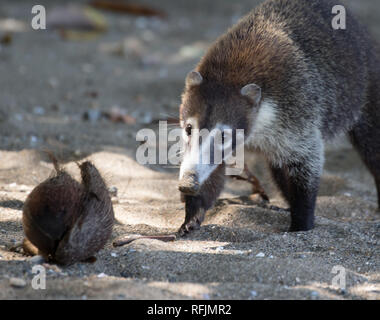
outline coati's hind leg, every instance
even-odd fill
[[[380,100],[368,105],[364,109],[360,120],[349,133],[349,138],[374,178],[377,189],[378,201],[378,207],[380,210]]]
[[[185,220],[184,222],[178,231],[178,236],[183,236],[191,232],[191,231],[199,229],[201,224],[204,219],[206,211],[212,207],[223,189],[225,180],[225,170],[224,165],[220,165],[203,184],[200,191],[198,195],[192,195],[180,194],[185,203]]]

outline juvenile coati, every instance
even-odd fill
[[[206,210],[212,207],[223,188],[225,164],[203,164],[198,160],[204,149],[204,138],[200,142],[199,156],[195,151],[196,129],[230,128],[234,131],[243,128],[245,145],[265,155],[275,181],[290,206],[291,216],[290,231],[305,231],[314,228],[314,212],[319,184],[324,162],[324,142],[343,132],[348,133],[351,141],[375,179],[380,205],[380,64],[375,45],[366,31],[350,13],[346,12],[346,29],[333,29],[332,24],[332,8],[338,1],[322,0],[268,0],[251,12],[214,43],[194,70],[188,74],[180,108],[180,119],[186,146],[180,172],[179,189],[186,203],[186,218],[179,231],[182,235],[200,226]]]

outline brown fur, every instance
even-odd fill
[[[35,250],[30,250],[30,243],[37,248],[39,253],[48,259],[64,265],[88,259],[103,247],[111,235],[114,219],[112,204],[105,184],[96,168],[89,162],[85,162],[80,166],[82,178],[82,185],[73,179],[69,174],[55,165],[56,175],[37,186],[28,197],[25,203],[23,211],[23,226],[25,234],[24,248],[28,253],[35,254]]]

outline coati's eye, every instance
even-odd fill
[[[192,125],[191,124],[187,124],[186,128],[185,129],[186,134],[189,136],[191,135],[192,127]]]

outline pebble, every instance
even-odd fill
[[[24,117],[22,114],[15,114],[14,117],[17,121],[23,121]]]
[[[54,88],[58,87],[59,83],[59,81],[55,78],[51,78],[48,80],[48,84],[53,88]]]
[[[257,296],[257,292],[253,290],[251,291],[250,292],[251,297],[256,297]]]
[[[88,120],[93,123],[97,122],[101,117],[101,111],[96,109],[89,109],[84,115],[84,119],[87,120]]]
[[[117,197],[118,193],[118,189],[114,186],[112,186],[108,188],[108,192],[109,192],[111,196],[116,197]]]
[[[101,273],[97,275],[98,278],[102,278],[107,277],[107,274],[103,273]]]
[[[45,110],[44,108],[40,106],[37,106],[33,108],[33,113],[36,115],[43,115],[45,114]]]
[[[45,262],[45,261],[44,257],[40,255],[35,255],[37,256],[34,256],[28,260],[30,263],[35,264],[41,264]]]
[[[29,139],[30,141],[30,145],[32,146],[36,146],[38,142],[38,137],[37,137],[33,135],[31,135]]]
[[[319,297],[319,293],[316,291],[312,291],[310,294],[311,298],[314,299],[318,298]]]
[[[27,284],[25,280],[21,278],[10,278],[9,282],[12,287],[19,288],[24,288]]]
[[[114,257],[118,257],[117,253],[113,252],[111,252],[111,256]]]
[[[259,258],[265,257],[265,253],[261,252],[259,252],[256,256],[257,257],[261,257]]]
[[[345,295],[347,294],[347,291],[344,289],[340,289],[339,292],[340,294]]]

